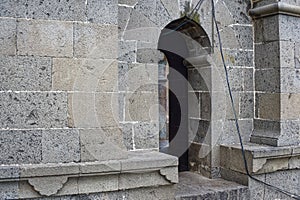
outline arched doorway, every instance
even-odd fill
[[[166,153],[179,157],[179,171],[185,171],[189,170],[189,148],[191,140],[189,137],[189,129],[191,129],[189,121],[191,116],[189,109],[189,93],[192,92],[188,85],[192,85],[192,90],[198,90],[198,88],[194,88],[190,81],[199,81],[190,79],[195,79],[194,72],[198,73],[197,70],[192,71],[194,63],[187,62],[192,58],[198,59],[197,58],[211,53],[211,47],[209,39],[202,27],[196,22],[187,17],[183,17],[168,24],[162,31],[159,39],[158,48],[164,54],[169,66],[168,83],[168,89],[169,93],[168,97],[169,133],[169,146]],[[199,111],[199,115],[197,119],[199,122],[198,126],[202,120],[200,114],[199,102],[197,108]],[[207,92],[209,87],[206,86]]]

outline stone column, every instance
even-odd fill
[[[253,7],[249,12],[253,19],[254,27],[255,70],[255,105],[254,128],[251,138],[251,142],[276,146],[296,145],[300,143],[300,135],[299,131],[300,121],[300,54],[299,46],[300,42],[300,1],[288,0],[252,0]]]

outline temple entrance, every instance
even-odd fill
[[[168,83],[165,89],[168,91],[167,100],[166,100],[168,108],[166,113],[168,121],[166,124],[168,127],[168,134],[168,144],[161,148],[163,152],[179,157],[179,171],[188,171],[190,168],[189,149],[196,135],[199,135],[198,131],[202,132],[201,128],[195,128],[195,123],[190,123],[190,120],[197,120],[196,126],[198,127],[202,120],[201,115],[199,99],[201,95],[197,95],[202,91],[193,83],[200,82],[206,86],[200,86],[207,89],[206,93],[208,93],[208,88],[203,81],[197,80],[197,76],[201,78],[199,71],[195,70],[193,66],[195,63],[189,63],[190,59],[194,60],[201,56],[210,54],[211,48],[208,36],[198,23],[186,17],[184,17],[170,23],[162,30],[159,41],[158,48],[160,51],[164,53],[166,62],[169,63],[164,67],[168,67]],[[191,94],[193,94],[194,99],[197,98],[196,101],[191,99]],[[198,114],[194,115],[195,109]]]

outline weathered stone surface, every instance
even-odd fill
[[[44,130],[42,133],[42,162],[45,163],[56,163],[75,162],[79,162],[80,160],[80,147],[79,134],[78,130],[72,130],[68,129],[64,130],[60,130],[56,129],[58,130]]]
[[[68,177],[64,176],[60,176],[58,177],[52,177],[40,178],[42,177],[36,178],[32,178],[28,180],[29,184],[33,186],[35,190],[41,194],[42,195],[48,196],[52,195],[57,194],[58,190],[60,190],[67,181],[68,179]]]
[[[241,50],[224,50],[225,58],[225,60],[227,64],[227,66],[245,66],[249,67],[253,66],[254,62],[253,61],[253,51],[249,50],[245,51]]]
[[[116,25],[117,24],[118,4],[118,0],[100,0],[102,1],[94,0],[90,0],[88,1],[87,2],[87,20],[94,23],[105,24],[112,24]]]
[[[127,93],[126,97],[125,118],[126,121],[147,121],[149,120],[154,121],[158,121],[159,113],[159,109],[158,98],[157,93],[151,92],[147,92],[137,91],[133,93]],[[143,110],[143,112],[139,111]]]
[[[74,41],[74,53],[75,57],[94,58],[114,59],[117,58],[117,45],[118,47],[117,41],[118,33],[117,26],[113,25],[101,25],[90,23],[74,23],[74,32],[75,36]]]
[[[109,173],[120,172],[121,168],[121,164],[120,164],[119,160],[112,160],[110,161],[92,162],[85,162],[80,164],[80,173],[84,174],[97,173]]]
[[[15,6],[14,1],[2,1],[0,5],[0,16],[3,17],[14,17],[16,13],[16,9]]]
[[[85,2],[80,0],[66,1],[54,1],[50,0],[40,1],[35,1],[26,0],[24,1],[12,1],[16,10],[16,17],[21,18],[27,18],[40,19],[51,20],[74,21],[85,21]]]
[[[118,60],[121,61],[128,62],[133,63],[131,62],[136,62],[137,43],[136,41],[135,41],[120,41],[119,44],[119,55]]]
[[[156,92],[158,89],[158,72],[157,65],[153,64],[145,64],[135,63],[131,64],[123,63],[119,63],[119,90],[124,91],[136,92],[143,91],[147,91]]]
[[[19,55],[49,56],[62,57],[69,57],[73,56],[73,26],[71,22],[48,21],[26,20],[21,19],[18,21],[17,40],[17,50]]]
[[[19,195],[18,194],[18,188],[19,190],[18,182],[1,182],[0,185],[0,195],[1,199],[5,200],[6,199],[17,199]]]
[[[253,118],[254,116],[254,93],[250,92],[248,94],[248,92],[246,93],[240,93],[240,97],[239,102],[240,102],[239,115],[240,118]]]
[[[80,131],[81,156],[81,161],[97,161],[112,160],[123,159],[127,158],[127,154],[124,149],[125,149],[122,144],[120,144],[123,139],[121,132],[115,129],[112,133],[107,130],[95,129],[84,129]]]
[[[0,39],[1,37],[0,44],[0,54],[9,55],[15,55],[16,53],[16,21],[15,19],[1,18],[0,19]],[[6,3],[7,2],[2,2],[1,5],[2,5]],[[1,6],[0,7],[1,10]]]
[[[174,1],[170,0],[161,0],[161,2],[164,7],[169,15],[172,19],[175,19],[180,17],[179,14],[180,14],[179,11],[179,5],[178,3],[174,3]]]
[[[151,169],[155,169],[164,167],[177,166],[178,164],[178,158],[173,156],[153,151],[154,152],[150,152],[144,151],[146,152],[140,151],[142,152],[136,151],[138,152],[129,152],[128,155],[128,159],[119,161],[121,162],[121,171],[124,172],[129,172],[134,170]]]
[[[224,2],[229,11],[233,18],[235,23],[240,24],[251,24],[250,17],[247,13],[251,6],[251,5],[250,1],[229,0],[228,0],[224,0]]]
[[[52,84],[53,90],[82,91],[86,92],[113,91],[117,90],[117,62],[113,60],[99,59],[89,59],[57,58],[53,59]]]
[[[171,183],[167,180],[166,180],[164,176],[163,176],[158,172],[149,172],[151,173],[132,174],[134,173],[121,174],[119,177],[119,189],[123,190],[127,189],[143,187],[148,187],[153,185],[157,186],[164,185],[168,185]]]
[[[119,38],[122,39],[123,39],[124,34],[124,30],[126,29],[128,21],[130,18],[131,12],[132,10],[133,9],[127,6],[120,6],[119,4],[118,9],[118,28]],[[138,0],[133,0],[136,1]]]
[[[256,108],[255,106],[256,112],[256,117],[263,119],[273,120],[280,119],[280,94],[276,93],[262,93],[256,95]]]
[[[101,176],[85,177],[80,177],[78,181],[78,186],[79,192],[80,194],[84,194],[93,193],[101,191],[103,192],[110,191],[117,191],[118,189],[118,175],[109,175],[105,176]]]
[[[1,164],[7,164],[36,163],[40,163],[42,159],[42,135],[41,131],[35,130],[37,131],[22,131],[13,130],[9,131],[0,131],[0,143],[2,144],[0,150],[1,160]],[[12,173],[16,176],[15,172]]]
[[[1,179],[10,178],[19,178],[20,176],[20,170],[19,166],[16,166],[12,165],[10,166],[1,166],[0,169],[0,177]]]
[[[211,179],[207,178],[195,173],[189,172],[180,173],[179,180],[180,180],[176,191],[175,198],[176,200],[199,199],[232,199],[249,200],[249,191],[247,187],[238,184],[233,182],[222,180],[224,179]]]
[[[140,123],[134,124],[134,140],[135,148],[138,149],[144,149],[159,148],[159,128],[157,123],[150,123],[146,122],[144,123]]]
[[[122,123],[121,122],[120,127],[122,131],[124,143],[125,147],[126,145],[127,150],[133,150],[133,124],[131,123]]]
[[[45,93],[38,92],[22,93],[4,92],[6,93],[0,93],[0,107],[2,115],[0,117],[0,126],[3,128],[58,128],[66,127],[67,123],[67,95],[64,93],[49,92]]]
[[[139,48],[137,51],[137,62],[142,63],[158,63],[161,59],[162,61],[163,57],[160,51],[156,49],[146,48]]]
[[[51,61],[49,58],[35,57],[11,56],[0,56],[0,80],[1,84],[0,86],[0,90],[4,90],[23,91],[23,90],[28,91],[32,90],[35,91],[41,91],[50,90],[51,86]]]

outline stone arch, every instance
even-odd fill
[[[187,17],[183,17],[169,23],[161,32],[158,44],[158,49],[163,52],[169,65],[168,85],[169,95],[169,146],[166,152],[179,157],[179,171],[185,171],[189,169],[189,154],[188,150],[191,142],[198,133],[187,134],[194,131],[196,129],[191,127],[190,119],[195,118],[200,122],[201,120],[200,111],[199,96],[193,92],[196,90],[200,90],[195,83],[200,81],[202,85],[200,87],[208,94],[209,85],[208,87],[195,66],[202,65],[207,55],[211,54],[212,50],[209,38],[203,28],[196,22]],[[198,111],[198,115],[191,112],[196,108]],[[206,137],[207,130],[201,137]],[[210,103],[210,97],[209,98],[207,102]],[[206,121],[210,121],[209,117]],[[191,109],[189,111],[189,105]],[[209,110],[209,116],[211,111]],[[198,127],[200,123],[196,126]]]

